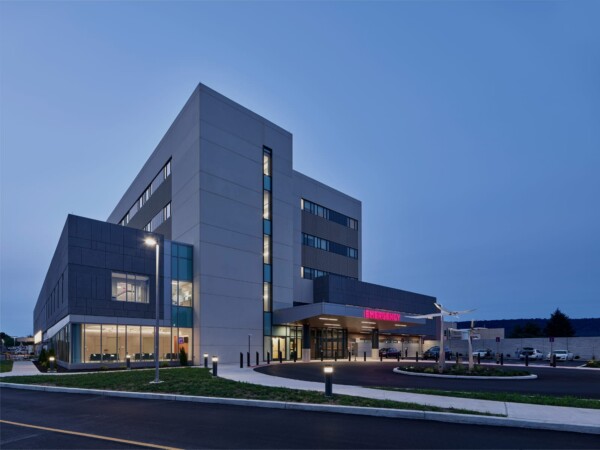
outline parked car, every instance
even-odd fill
[[[440,347],[438,346],[434,346],[425,351],[422,356],[424,360],[431,359],[436,359],[439,357],[440,351]],[[452,358],[452,354],[449,348],[447,346],[445,349],[445,357],[446,359],[450,359]]]
[[[379,350],[379,355],[380,357],[389,358],[396,358],[399,356],[400,352],[398,349],[394,348],[383,348]]]
[[[540,351],[534,348],[530,347],[524,347],[521,352],[520,351],[519,358],[524,361],[527,354],[529,359],[543,359],[543,353]]]
[[[479,357],[483,359],[486,358],[491,359],[493,355],[492,350],[490,349],[478,349],[473,352],[473,357],[475,358]]]
[[[552,352],[547,354],[546,359],[550,360],[552,355],[552,354],[556,355],[556,360],[561,361],[573,360],[575,358],[574,357],[573,353],[572,353],[567,350],[553,350]]]

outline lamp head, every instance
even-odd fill
[[[325,374],[329,374],[333,373],[333,366],[325,366],[324,369],[323,368]]]
[[[147,237],[144,241],[147,246],[155,246],[157,245],[157,241],[153,238],[151,237]]]

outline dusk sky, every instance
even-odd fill
[[[600,316],[600,1],[451,2],[4,2],[0,3],[1,286],[0,329],[12,335],[32,334],[34,306],[68,213],[105,220],[200,81],[294,134],[294,168],[363,201],[362,280],[432,295],[450,309],[478,309],[463,319],[494,319],[549,316],[557,307],[573,318]]]

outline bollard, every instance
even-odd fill
[[[337,361],[337,349],[334,353],[334,361],[338,362]]]
[[[250,367],[251,365],[250,356],[250,352],[247,352],[247,367]]]
[[[408,354],[408,349],[409,348],[405,349],[405,359],[409,357],[407,356]]]
[[[437,353],[435,357],[436,364],[439,360],[439,353]]]
[[[416,361],[418,364],[419,358],[419,354],[417,350],[416,355]]]
[[[297,351],[294,351],[293,358],[294,363],[298,362],[297,361]]]
[[[332,381],[333,367],[331,366],[325,366],[324,368],[325,380],[325,396],[328,397],[332,397]]]
[[[243,368],[243,354],[244,353],[240,352],[240,368]]]
[[[127,354],[126,357],[126,366],[127,370],[131,370],[131,355]]]
[[[481,363],[480,357],[480,353],[478,353],[477,356],[477,364],[480,365]]]
[[[397,355],[397,360],[399,363],[400,359],[400,352],[398,352]]]
[[[267,352],[267,364],[270,364],[270,352]]]
[[[204,368],[208,368],[208,356],[210,356],[206,353],[203,354],[204,360]]]
[[[322,363],[324,359],[323,351],[322,349],[320,352],[320,359]]]
[[[279,362],[281,365],[282,361],[282,356],[283,354],[280,350],[279,353]]]
[[[352,353],[350,350],[348,353],[348,361],[351,362]]]
[[[366,352],[364,352],[364,360],[366,363]]]
[[[456,352],[456,364],[457,364],[461,363],[459,361],[459,354],[460,353]]]
[[[53,356],[51,356],[47,359],[49,359],[49,363],[50,363],[48,372],[56,372],[55,365],[55,357]]]
[[[495,357],[496,361],[496,364],[499,364],[499,358],[500,358],[498,354],[496,354],[496,359]]]
[[[525,366],[528,366],[529,364],[529,355],[527,354],[525,354]]]
[[[504,356],[502,352],[500,355],[500,365],[503,365],[504,363]]]
[[[259,364],[259,353],[257,350],[256,355],[256,366],[260,365]]]
[[[218,357],[214,356],[212,358],[212,368],[213,376],[217,377],[218,375]]]
[[[383,360],[383,355],[380,353],[379,357],[380,355],[380,362],[384,361]]]
[[[552,362],[552,366],[555,367],[556,367],[557,362],[556,364],[557,359],[556,358],[556,354],[552,354],[552,359],[551,357]]]

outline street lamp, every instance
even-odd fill
[[[156,265],[155,270],[155,302],[156,306],[155,323],[154,343],[155,375],[155,379],[152,383],[160,383],[159,374],[159,304],[159,254],[159,244],[157,240],[151,237],[147,237],[145,240],[145,244],[150,247],[154,246],[156,250],[156,254],[155,261]]]

